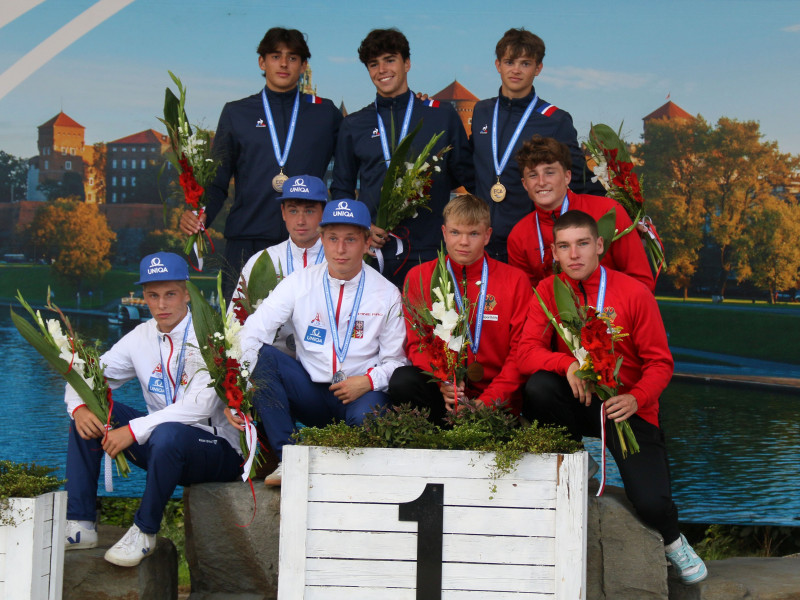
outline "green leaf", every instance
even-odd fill
[[[268,252],[263,251],[254,264],[249,277],[247,285],[248,291],[248,298],[253,307],[260,300],[266,298],[271,291],[275,288],[279,280],[279,276]]]
[[[631,162],[631,158],[624,143],[620,138],[619,134],[612,129],[608,125],[602,124],[591,125],[590,135],[601,147],[609,149],[617,149],[617,159],[621,161]]]
[[[223,330],[223,325],[222,316],[219,311],[213,309],[197,287],[191,282],[187,280],[187,288],[189,292],[191,304],[192,322],[197,339],[200,351],[207,365],[209,364],[209,359],[213,365],[213,359],[211,355],[211,351],[208,345],[209,338],[213,333]],[[225,299],[219,299],[222,305]]]
[[[30,343],[51,366],[55,371],[64,377],[94,414],[105,423],[108,415],[106,408],[100,405],[93,391],[75,369],[70,369],[69,363],[60,357],[58,352],[51,343],[44,338],[27,320],[16,314],[12,307],[10,311],[12,320],[23,338]]]
[[[597,222],[599,236],[603,238],[604,248],[599,260],[601,260],[609,250],[614,239],[616,227],[616,208],[611,208],[608,212],[601,217]]]
[[[563,323],[573,323],[579,320],[575,295],[572,289],[557,276],[554,276],[554,297],[559,317]]]
[[[393,153],[392,157],[381,187],[380,200],[375,221],[375,226],[385,229],[387,223],[389,218],[389,198],[398,176],[399,169],[404,167],[405,162],[413,140],[420,130],[423,124],[422,118],[412,131],[402,139]]]

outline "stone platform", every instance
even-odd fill
[[[177,551],[171,540],[159,536],[155,550],[136,567],[120,567],[107,562],[103,557],[107,549],[117,542],[126,532],[125,528],[101,525],[98,530],[99,536],[99,546],[93,549],[66,551],[65,558],[63,585],[63,600],[84,600],[88,598],[95,600],[177,600]]]

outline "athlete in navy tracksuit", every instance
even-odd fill
[[[536,96],[533,80],[542,72],[545,47],[543,40],[528,30],[512,28],[506,32],[497,44],[495,66],[501,78],[501,86],[497,97],[478,102],[474,108],[470,140],[472,145],[476,185],[476,195],[490,204],[493,235],[486,249],[491,257],[507,262],[506,240],[513,227],[532,210],[532,204],[521,182],[522,176],[515,159],[516,151],[535,134],[555,139],[569,147],[572,163],[572,176],[570,187],[573,192],[605,195],[602,186],[591,183],[591,173],[586,170],[584,156],[577,142],[577,134],[570,114]],[[501,167],[500,182],[505,189],[504,197],[499,202],[492,199],[490,190],[498,181],[494,155]],[[508,146],[534,97],[536,101],[524,125],[519,132],[510,151]],[[496,135],[493,126],[495,107],[497,111]],[[508,150],[508,161],[502,166],[502,159]],[[496,152],[493,152],[493,138],[496,139]]]
[[[554,138],[568,146],[572,160],[572,182],[569,187],[576,193],[591,193],[597,190],[586,175],[585,159],[577,141],[577,135],[570,114],[539,98],[526,124],[518,138],[509,160],[500,177],[500,181],[506,189],[506,197],[502,202],[496,203],[490,200],[490,189],[497,181],[492,155],[492,132],[493,114],[498,97],[477,102],[473,114],[471,143],[472,141],[476,184],[476,195],[489,203],[492,212],[493,236],[486,251],[492,256],[507,262],[506,240],[511,230],[522,218],[531,212],[532,204],[521,183],[522,177],[514,156],[521,145],[535,134]],[[522,98],[509,98],[500,94],[499,99],[497,127],[498,131],[498,147],[500,154],[504,152],[524,112],[536,93],[532,88],[530,93]]]
[[[359,182],[358,199],[368,206],[374,224],[386,167],[378,119],[380,113],[390,151],[399,143],[409,98],[414,102],[407,132],[412,132],[421,119],[423,124],[412,145],[412,156],[416,155],[436,133],[446,132],[433,148],[433,154],[449,144],[452,148],[445,156],[440,173],[434,173],[430,195],[430,211],[420,210],[416,218],[403,221],[395,232],[401,239],[404,251],[397,256],[397,239],[390,237],[382,251],[386,264],[382,274],[398,285],[402,285],[406,272],[415,265],[434,258],[441,243],[442,210],[449,200],[451,189],[463,186],[471,190],[474,186],[471,155],[467,136],[460,119],[451,105],[433,100],[421,101],[408,89],[407,72],[410,68],[408,42],[403,34],[394,29],[372,30],[361,44],[359,55],[377,89],[376,102],[369,105],[345,118],[340,129],[336,151],[333,183],[331,189],[333,199],[352,198]],[[382,247],[384,240],[377,238],[373,228],[373,245]]]
[[[238,274],[244,261],[257,251],[281,242],[288,237],[280,212],[279,193],[273,189],[272,179],[280,170],[273,149],[260,92],[246,98],[226,104],[221,114],[214,142],[215,153],[222,161],[213,183],[207,191],[207,224],[211,223],[223,207],[231,178],[235,178],[235,197],[223,231],[227,241],[225,257],[233,272]],[[334,146],[342,115],[330,100],[301,93],[295,133],[284,169],[286,175],[310,174],[323,179],[334,150]],[[282,149],[285,143],[297,90],[277,92],[265,88],[275,123],[275,129]]]
[[[273,188],[273,178],[282,171],[275,151],[262,95],[260,91],[254,95],[226,104],[222,110],[213,145],[215,154],[221,161],[214,180],[206,191],[207,206],[204,223],[209,226],[221,210],[226,200],[231,179],[235,179],[235,197],[223,231],[226,239],[225,259],[227,268],[223,288],[225,297],[230,298],[240,271],[247,259],[258,251],[279,243],[289,237],[280,212],[279,192]],[[273,27],[265,35],[258,48],[259,65],[266,78],[265,91],[273,122],[280,156],[285,152],[300,77],[305,70],[310,53],[302,32]],[[300,94],[295,130],[282,172],[289,177],[305,173],[323,179],[333,154],[342,115],[330,100],[307,94]],[[188,210],[181,218],[181,230],[189,235],[199,230],[197,219]]]

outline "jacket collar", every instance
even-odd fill
[[[502,87],[498,92],[498,97],[500,101],[500,106],[503,108],[520,108],[524,111],[532,100],[535,94],[535,89],[533,86],[530,92],[525,97],[519,98],[508,98],[502,94]]]
[[[376,101],[379,108],[404,108],[407,106],[409,99],[414,97],[414,93],[410,89],[393,97],[386,97],[376,94]]]

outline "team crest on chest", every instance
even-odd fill
[[[262,128],[266,127],[266,124],[265,124],[263,119],[258,119],[258,120],[256,123],[256,127],[258,128]]]
[[[484,125],[479,132],[480,135],[484,135],[488,134],[488,124],[484,124]]]
[[[493,294],[487,294],[485,302],[485,310],[492,312],[497,305],[497,300]]]
[[[350,337],[360,339],[364,337],[364,320],[356,320],[354,324],[352,336]]]

